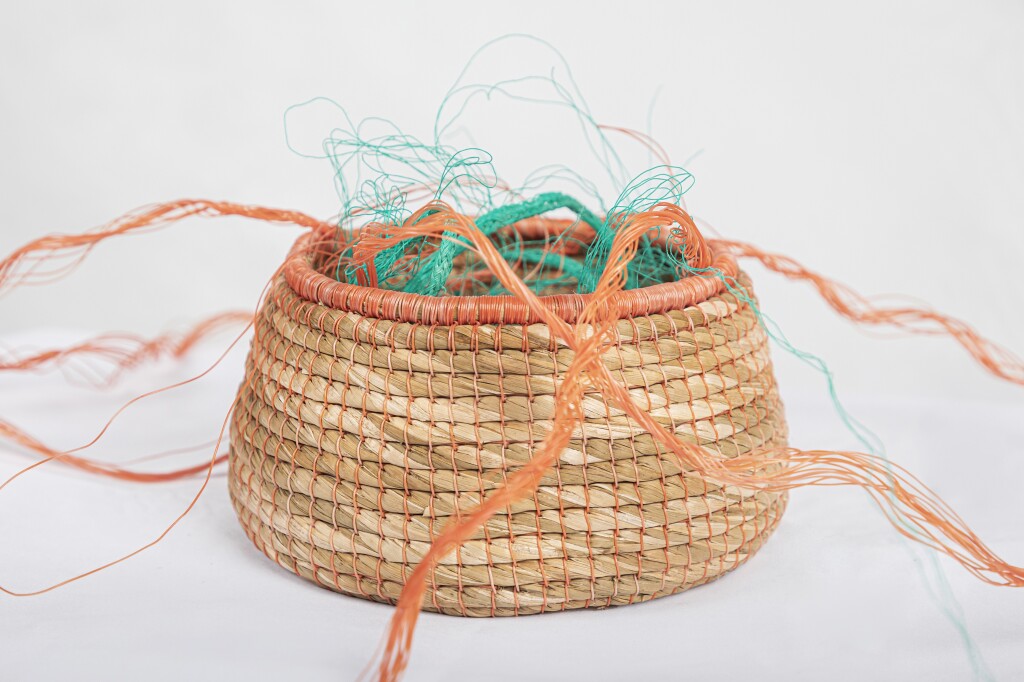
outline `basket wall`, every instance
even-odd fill
[[[259,313],[245,381],[232,418],[229,488],[243,528],[258,548],[280,565],[324,587],[373,600],[396,602],[408,574],[426,552],[431,539],[452,516],[469,509],[527,459],[548,431],[559,377],[573,357],[571,351],[553,341],[545,324],[417,325],[334,310],[300,298],[281,277]],[[585,417],[557,466],[547,474],[537,492],[494,518],[435,571],[423,608],[448,614],[494,616],[625,604],[670,594],[714,580],[750,558],[776,526],[787,496],[718,486],[682,469],[630,420],[596,394],[586,395]],[[786,444],[786,426],[771,367],[766,336],[751,309],[727,293],[681,310],[618,321],[617,342],[604,357],[608,368],[658,420],[688,440],[728,456]]]

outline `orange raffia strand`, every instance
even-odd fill
[[[142,472],[124,468],[111,464],[73,455],[66,451],[53,449],[5,420],[0,420],[0,437],[36,453],[42,457],[33,467],[46,461],[55,460],[90,473],[138,483],[154,483],[171,481],[189,477],[203,472],[211,466],[208,461],[192,466],[165,472]],[[227,460],[227,455],[221,455],[214,458],[213,466]]]
[[[245,335],[252,326],[251,318],[243,330],[236,335],[228,347],[211,366],[196,375],[181,381],[136,396],[121,406],[109,419],[93,439],[81,446],[70,450],[59,450],[51,448],[7,421],[0,420],[0,438],[5,438],[41,455],[42,459],[19,471],[0,484],[0,490],[26,473],[48,462],[59,461],[91,473],[139,483],[155,483],[176,480],[204,472],[209,476],[215,466],[226,459],[226,455],[216,455],[220,442],[219,436],[210,460],[201,464],[165,472],[140,472],[82,457],[74,453],[88,449],[101,439],[116,419],[132,405],[150,396],[170,391],[199,380],[213,370]]]
[[[201,372],[185,380],[144,393],[128,401],[113,414],[95,437],[86,444],[68,451],[55,451],[29,437],[23,444],[29,447],[39,446],[36,450],[43,458],[15,473],[0,484],[0,491],[25,474],[49,462],[71,459],[75,465],[94,473],[142,483],[153,483],[173,480],[199,473],[203,474],[200,486],[184,509],[152,540],[130,552],[94,568],[43,588],[27,591],[17,591],[0,584],[0,591],[11,596],[35,596],[52,591],[122,563],[159,543],[191,512],[208,485],[216,466],[227,459],[227,455],[218,455],[231,414],[230,408],[223,420],[218,434],[213,444],[212,454],[207,462],[175,471],[151,474],[136,472],[78,457],[74,453],[87,449],[99,441],[118,417],[132,405],[150,396],[170,391],[201,379],[216,367],[245,335],[252,326],[252,315],[249,322],[212,364]],[[275,271],[266,284],[260,297],[261,302],[271,285],[282,270],[283,265]],[[14,429],[8,436],[18,436],[24,432]]]
[[[0,371],[30,370],[52,365],[62,365],[69,359],[83,357],[99,357],[114,362],[114,371],[104,383],[108,385],[113,383],[118,373],[137,365],[146,359],[166,354],[176,357],[182,357],[203,339],[227,327],[245,323],[247,330],[254,316],[251,312],[234,311],[216,315],[202,321],[183,334],[167,334],[148,340],[133,336],[115,335],[100,336],[65,349],[43,351],[17,360],[0,363]],[[57,461],[94,474],[140,483],[165,482],[189,477],[203,472],[211,465],[207,462],[166,472],[140,472],[104,462],[82,457],[50,447],[10,422],[0,419],[0,438],[14,443],[41,456],[44,461]],[[226,461],[226,454],[215,458],[213,465]]]
[[[300,212],[220,201],[185,199],[146,207],[125,215],[96,230],[76,235],[49,235],[33,241],[18,249],[0,262],[0,294],[22,285],[51,281],[67,274],[99,244],[107,239],[149,229],[158,228],[193,216],[212,217],[236,216],[312,229],[329,225]],[[0,371],[22,371],[63,364],[71,360],[94,358],[105,359],[114,363],[114,371],[106,383],[113,382],[119,372],[131,368],[146,359],[165,354],[180,358],[202,340],[227,326],[245,323],[247,330],[252,323],[253,313],[236,311],[216,315],[202,321],[183,335],[166,334],[149,340],[129,335],[105,335],[62,349],[54,349],[0,362]],[[91,473],[139,483],[167,482],[196,475],[225,460],[227,456],[214,456],[212,461],[167,472],[140,472],[73,454],[93,445],[109,427],[110,421],[95,439],[82,447],[67,452],[52,448],[8,421],[0,420],[0,438],[15,443],[43,457],[29,469],[50,461],[58,461]],[[61,259],[61,264],[53,269],[43,267],[52,259]],[[23,470],[0,486],[4,487],[27,470]],[[172,386],[177,387],[193,379]],[[241,338],[243,331],[232,344]]]
[[[22,357],[0,360],[0,371],[26,371],[64,365],[70,360],[81,358],[103,360],[112,364],[113,370],[106,380],[98,383],[105,385],[113,384],[119,373],[132,368],[147,360],[167,356],[181,358],[203,340],[220,331],[252,320],[252,312],[232,311],[215,315],[203,320],[184,333],[168,333],[149,339],[134,335],[122,334],[106,334],[78,343],[66,348],[41,351]]]
[[[273,223],[293,225],[310,229],[325,226],[324,222],[299,212],[219,201],[185,199],[150,206],[128,214],[96,230],[76,235],[49,235],[30,242],[17,250],[0,262],[0,294],[21,285],[48,282],[63,276],[79,264],[97,244],[109,238],[151,228],[156,228],[194,216],[239,216]],[[49,269],[42,267],[52,259],[69,259],[70,263],[65,262]]]
[[[661,164],[667,168],[671,168],[671,161],[669,156],[665,149],[652,137],[645,133],[626,127],[603,124],[598,124],[599,129],[612,131],[620,133],[638,142],[649,150],[659,160]]]
[[[458,547],[500,510],[535,491],[545,471],[556,462],[568,443],[576,421],[581,417],[579,406],[586,385],[605,396],[651,434],[680,464],[720,484],[778,492],[806,485],[844,485],[865,488],[899,532],[953,558],[979,579],[994,585],[1024,587],[1024,569],[999,558],[944,501],[902,467],[880,457],[857,452],[776,448],[728,459],[684,441],[658,423],[614,379],[600,357],[610,342],[613,320],[607,313],[612,308],[605,303],[625,286],[626,267],[636,253],[641,236],[666,223],[658,208],[631,217],[617,229],[606,269],[577,326],[570,326],[545,307],[471,221],[436,203],[431,208],[442,211],[401,228],[392,235],[375,236],[364,252],[386,248],[390,238],[439,235],[446,230],[467,240],[503,285],[527,304],[575,354],[558,388],[553,426],[533,457],[485,500],[442,530],[407,580],[395,610],[377,667],[378,679],[387,682],[398,679],[407,666],[414,630],[430,576],[440,560]],[[921,333],[911,322],[919,320],[936,321],[996,376],[1015,382],[1019,365],[1005,365],[1009,353],[980,337],[963,323],[930,311],[911,309],[888,310],[874,307],[865,298],[782,257],[773,257],[736,241],[715,244],[740,255],[758,257],[775,271],[814,282],[822,296],[841,313],[859,321],[894,324]],[[682,227],[694,225],[688,219]]]
[[[718,239],[710,242],[717,249],[726,250],[739,257],[755,258],[767,268],[791,279],[807,281],[813,285],[824,300],[839,314],[855,322],[874,325],[888,325],[917,334],[946,334],[954,338],[976,360],[994,375],[1018,385],[1024,385],[1024,362],[1008,350],[986,339],[965,322],[932,310],[912,307],[899,307],[885,308],[874,305],[868,298],[843,285],[805,267],[790,257],[765,251],[753,245],[738,241]]]
[[[110,568],[126,561],[161,542],[192,510],[204,492],[211,479],[215,467],[222,458],[216,455],[222,442],[230,416],[230,412],[225,417],[213,448],[214,455],[200,469],[204,474],[200,485],[184,509],[152,540],[130,552],[94,568],[43,588],[29,591],[17,591],[0,584],[0,592],[12,596],[20,597],[35,596],[47,593]],[[0,485],[0,491],[21,476],[51,460],[52,459],[42,459],[16,473]],[[103,429],[105,431],[122,410],[118,410]],[[154,393],[150,392],[134,399],[129,404]],[[188,381],[202,377],[204,373]],[[152,480],[144,480],[143,482],[157,482]],[[101,437],[102,433],[93,442]]]

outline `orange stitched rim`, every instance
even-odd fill
[[[330,228],[320,228],[301,236],[295,243],[284,264],[283,274],[291,289],[303,299],[341,311],[354,313],[366,317],[412,323],[445,325],[462,324],[529,324],[542,321],[521,299],[511,295],[483,296],[447,296],[437,297],[362,286],[338,281],[316,270],[313,245],[330,242],[335,236]],[[694,275],[672,282],[618,292],[609,302],[619,319],[662,313],[701,303],[725,290],[725,279],[737,276],[739,267],[731,254],[711,248],[713,275]],[[543,305],[568,323],[575,323],[592,294],[555,294],[539,297]]]

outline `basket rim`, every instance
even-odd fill
[[[531,324],[544,321],[523,301],[512,295],[432,296],[364,286],[339,281],[315,270],[311,245],[324,240],[330,228],[325,226],[303,234],[297,239],[284,263],[282,271],[287,284],[300,298],[338,311],[354,313],[364,317],[410,323],[440,325],[471,324]],[[617,320],[677,310],[701,303],[726,290],[725,279],[738,276],[738,266],[733,255],[711,244],[713,275],[695,274],[676,281],[617,292],[609,301]],[[571,293],[538,296],[543,305],[569,324],[575,323],[593,295]]]

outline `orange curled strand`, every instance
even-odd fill
[[[135,367],[146,361],[166,356],[181,358],[203,340],[225,329],[253,321],[253,313],[244,311],[232,311],[215,315],[203,320],[184,333],[167,333],[150,339],[128,334],[106,334],[60,349],[49,349],[21,357],[0,358],[0,371],[24,371],[39,370],[51,367],[63,367],[77,360],[88,361],[96,360],[107,363],[112,367],[108,373],[99,377],[95,383],[101,386],[111,386],[123,372]]]
[[[309,229],[333,226],[300,212],[219,201],[185,199],[146,207],[125,215],[96,230],[76,235],[50,235],[32,241],[18,249],[0,262],[0,295],[21,285],[48,283],[65,276],[79,265],[96,245],[112,237],[164,226],[193,216],[210,217],[238,216],[279,224],[292,225]]]
[[[51,448],[12,424],[4,420],[0,420],[0,438],[13,442],[43,457],[37,464],[52,460],[61,462],[87,472],[111,478],[139,483],[159,483],[183,479],[199,474],[227,460],[227,454],[215,456],[212,461],[208,460],[196,465],[166,472],[142,472],[124,468],[108,463],[81,457]]]
[[[765,251],[753,245],[739,241],[716,239],[711,242],[716,249],[728,252],[738,257],[754,258],[762,263],[765,267],[790,279],[806,281],[814,286],[825,302],[842,316],[857,323],[873,325],[888,325],[914,334],[931,335],[949,335],[968,351],[973,358],[994,375],[1017,385],[1024,385],[1024,362],[1012,352],[985,338],[965,322],[933,310],[910,307],[884,308],[872,303],[870,299],[856,292],[847,286],[809,269],[790,257]]]

